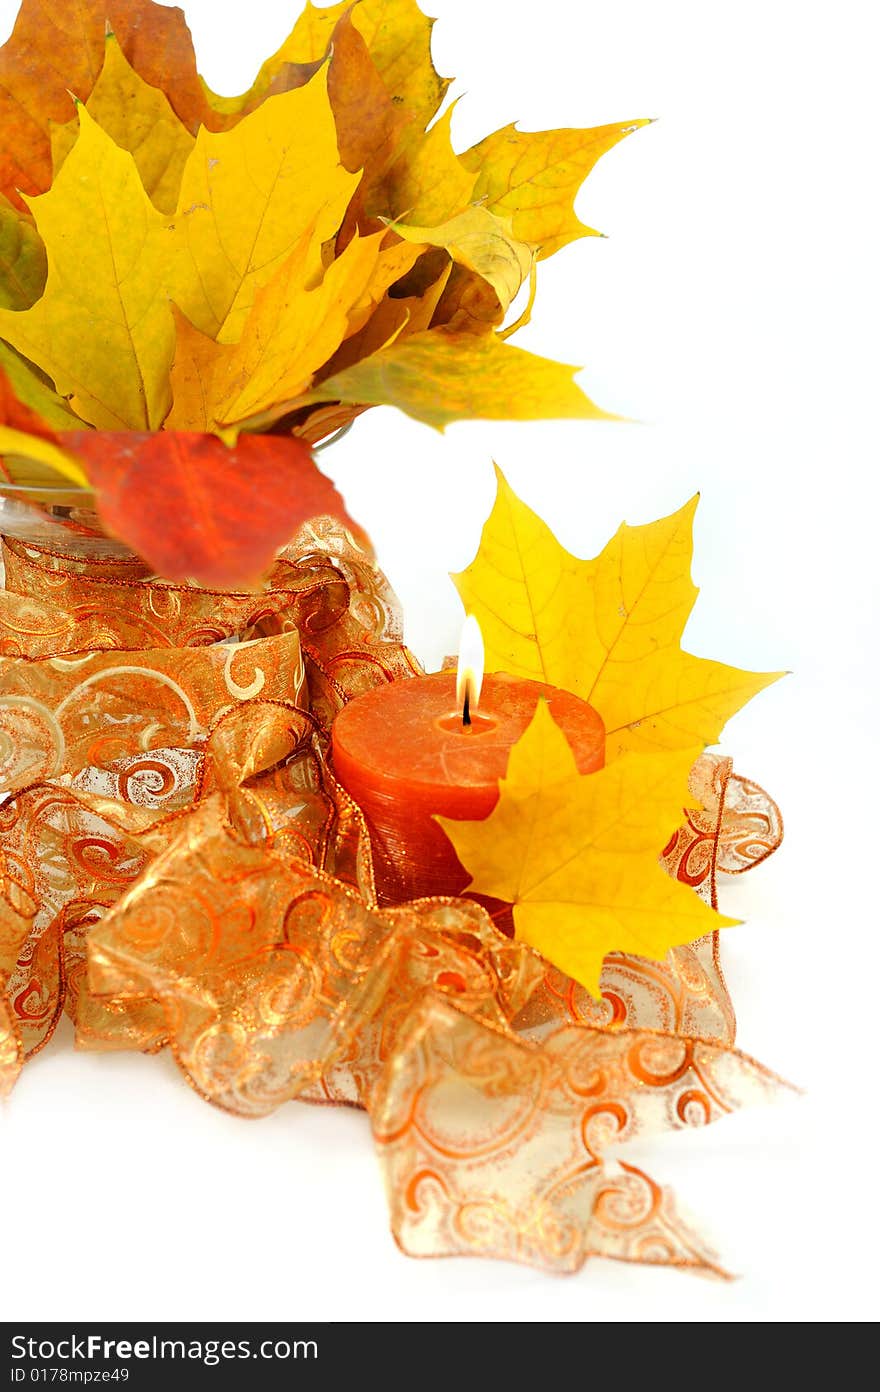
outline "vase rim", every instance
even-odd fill
[[[0,493],[5,494],[69,494],[93,496],[95,489],[72,483],[66,485],[46,485],[34,484],[28,485],[7,483],[6,481],[0,481]]]

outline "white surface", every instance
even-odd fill
[[[389,411],[373,411],[325,462],[370,532],[406,606],[410,643],[429,662],[454,646],[461,611],[445,573],[469,561],[492,497],[491,456],[573,550],[593,554],[622,518],[638,523],[668,513],[701,487],[696,574],[703,591],[686,639],[695,652],[748,666],[794,670],[730,725],[724,747],[783,803],[789,834],[782,854],[729,888],[723,906],[749,923],[727,935],[726,957],[744,1048],[808,1089],[807,1098],[650,1143],[640,1152],[650,1173],[674,1188],[743,1278],[731,1286],[595,1261],[568,1281],[490,1262],[408,1262],[387,1235],[383,1195],[363,1115],[294,1105],[260,1124],[231,1120],[189,1092],[169,1058],[75,1056],[68,1027],[26,1071],[1,1119],[6,1318],[653,1320],[832,1320],[876,1317],[875,1270],[877,923],[872,901],[877,682],[876,635],[869,624],[876,595],[876,285],[875,110],[876,13],[870,3],[748,0],[709,6],[702,1],[434,0],[437,66],[460,77],[455,129],[460,148],[515,117],[528,129],[652,115],[662,119],[601,161],[581,199],[582,217],[611,236],[573,245],[542,269],[538,310],[521,344],[590,367],[583,381],[596,400],[645,424],[459,425],[442,437]],[[241,89],[289,28],[296,2],[190,0],[187,10],[206,77],[221,91]],[[0,23],[8,31],[15,6],[3,0]]]

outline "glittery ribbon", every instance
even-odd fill
[[[421,669],[402,643],[397,602],[370,557],[328,518],[302,530],[277,562],[264,593],[231,595],[159,583],[135,560],[84,561],[6,540],[0,618],[0,1090],[10,1088],[23,1062],[47,1043],[63,1010],[74,1019],[78,1046],[94,1049],[171,1049],[186,1079],[205,1099],[238,1115],[263,1116],[290,1099],[361,1106],[368,1112],[386,1181],[394,1236],[413,1255],[489,1255],[571,1272],[592,1254],[720,1273],[716,1257],[678,1214],[671,1195],[642,1171],[617,1159],[617,1147],[635,1136],[705,1124],[786,1085],[734,1048],[734,1014],[719,962],[717,935],[672,952],[662,964],[619,954],[606,958],[600,1001],[498,929],[480,907],[466,900],[432,899],[381,910],[376,903],[369,841],[360,811],[334,781],[326,756],[329,726],[343,703],[377,683],[409,678]],[[665,869],[715,905],[718,875],[742,873],[770,855],[783,836],[779,810],[760,788],[735,774],[730,759],[704,755],[692,771],[697,802],[662,853]]]

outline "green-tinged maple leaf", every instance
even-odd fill
[[[524,420],[546,418],[608,418],[590,401],[574,381],[577,368],[532,355],[493,336],[488,337],[432,331],[397,342],[327,380],[309,394],[302,404],[314,401],[339,401],[363,405],[394,405],[411,416],[441,430],[453,421],[472,418]]]
[[[0,308],[15,310],[27,309],[39,298],[45,286],[47,267],[45,248],[32,219],[12,206],[8,201],[0,196]]]
[[[66,400],[58,395],[42,377],[7,344],[0,342],[0,369],[18,400],[32,410],[42,423],[54,430],[81,429],[84,422],[71,411]]]
[[[10,373],[4,370],[0,355],[0,482],[10,482],[18,487],[56,487],[72,483],[77,486],[88,486],[87,476],[72,453],[65,449],[52,426],[35,405],[20,394]],[[68,423],[75,418],[66,413],[65,418]],[[15,355],[5,348],[4,352],[14,359]]]

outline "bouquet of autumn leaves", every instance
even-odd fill
[[[197,74],[191,39],[181,12],[141,0],[26,0],[0,60],[0,436],[5,484],[38,499],[58,484],[92,489],[102,523],[169,578],[232,586],[254,581],[301,521],[322,511],[344,516],[341,500],[312,463],[310,447],[372,405],[391,404],[440,429],[455,419],[600,416],[574,381],[575,369],[519,350],[507,338],[529,317],[537,262],[588,231],[574,214],[574,196],[599,156],[644,122],[532,134],[505,127],[461,155],[452,149],[450,108],[438,116],[449,84],[433,70],[430,21],[412,0],[362,0],[306,10],[248,92],[236,99],[215,97]],[[520,291],[528,304],[516,323],[507,324]]]

